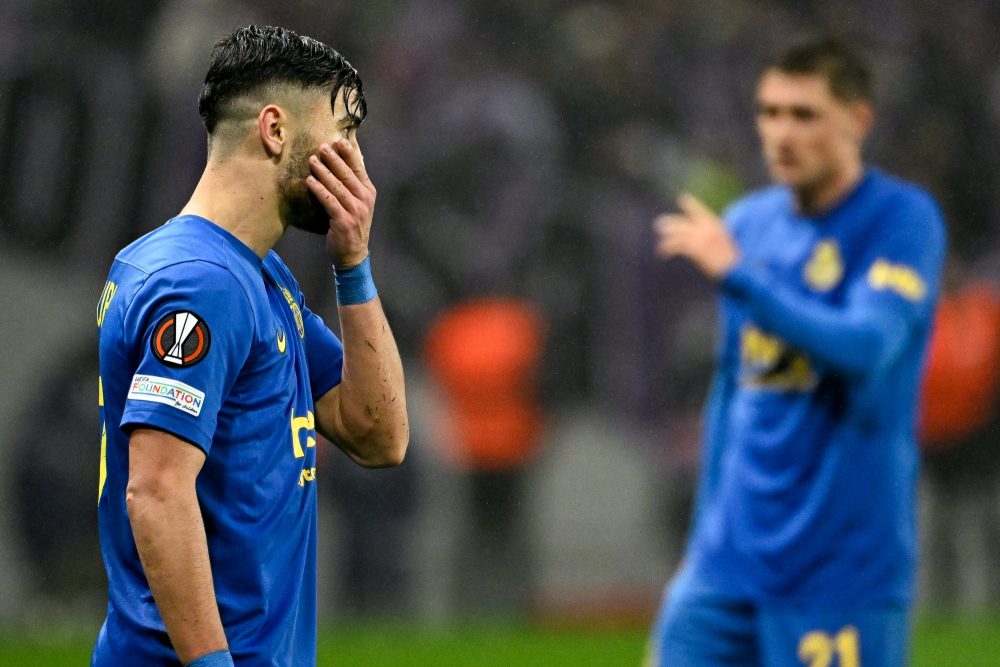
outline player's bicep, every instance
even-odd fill
[[[149,490],[178,488],[187,485],[193,485],[206,459],[205,453],[201,449],[170,433],[156,429],[138,428],[131,431],[129,439],[129,485],[132,490],[139,489]]]
[[[345,434],[340,412],[341,394],[341,388],[339,384],[314,400],[316,415],[316,428],[319,433],[338,446],[343,439]]]
[[[889,221],[869,253],[864,258],[849,294],[849,307],[873,317],[883,316],[887,322],[884,326],[908,327],[916,322],[928,319],[936,301],[945,249],[943,225],[934,208],[917,201]]]
[[[365,452],[353,445],[354,440],[348,430],[343,419],[341,386],[337,385],[325,393],[315,401],[316,415],[316,430],[329,440],[355,462],[361,465],[366,465],[366,459]]]
[[[305,332],[305,343],[311,392],[316,401],[341,383],[344,355],[342,343],[326,325],[322,318],[303,305],[302,309]]]

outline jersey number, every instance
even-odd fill
[[[860,667],[859,633],[856,627],[848,625],[841,629],[834,635],[818,630],[810,631],[801,637],[798,647],[798,658],[805,665],[809,667],[830,667],[835,655],[839,658],[839,667]]]

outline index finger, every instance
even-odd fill
[[[341,139],[334,144],[334,149],[347,165],[352,170],[359,181],[366,187],[370,186],[371,182],[365,169],[363,156],[359,148],[355,147],[347,139]]]
[[[710,208],[700,200],[693,195],[685,192],[678,197],[678,205],[683,211],[689,215],[701,218],[705,217],[718,220],[717,214]]]

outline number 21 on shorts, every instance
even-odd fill
[[[808,632],[802,636],[799,642],[797,652],[798,657],[806,667],[860,667],[859,633],[856,627],[849,625],[842,628],[833,635],[823,631],[815,630]],[[839,659],[837,663],[832,662],[835,655]]]

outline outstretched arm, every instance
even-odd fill
[[[863,294],[854,294],[844,307],[835,307],[806,299],[773,279],[765,271],[755,272],[749,267],[738,265],[729,272],[723,282],[723,290],[738,301],[744,303],[755,321],[816,361],[849,376],[857,376],[878,372],[892,363],[908,344],[912,318],[907,316],[906,308],[895,307],[894,300],[865,298]]]
[[[664,257],[681,256],[689,258],[709,277],[720,282],[723,292],[746,307],[754,321],[819,363],[847,375],[858,376],[877,372],[892,363],[907,345],[913,322],[922,314],[934,290],[943,251],[943,242],[932,211],[915,211],[910,221],[916,228],[907,231],[908,237],[919,236],[919,240],[884,248],[889,260],[876,255],[870,258],[871,265],[865,276],[852,287],[844,306],[834,306],[809,299],[773,278],[765,268],[750,266],[742,260],[734,239],[716,215],[690,195],[680,199],[682,213],[662,216],[655,222],[660,237],[656,252]]]

